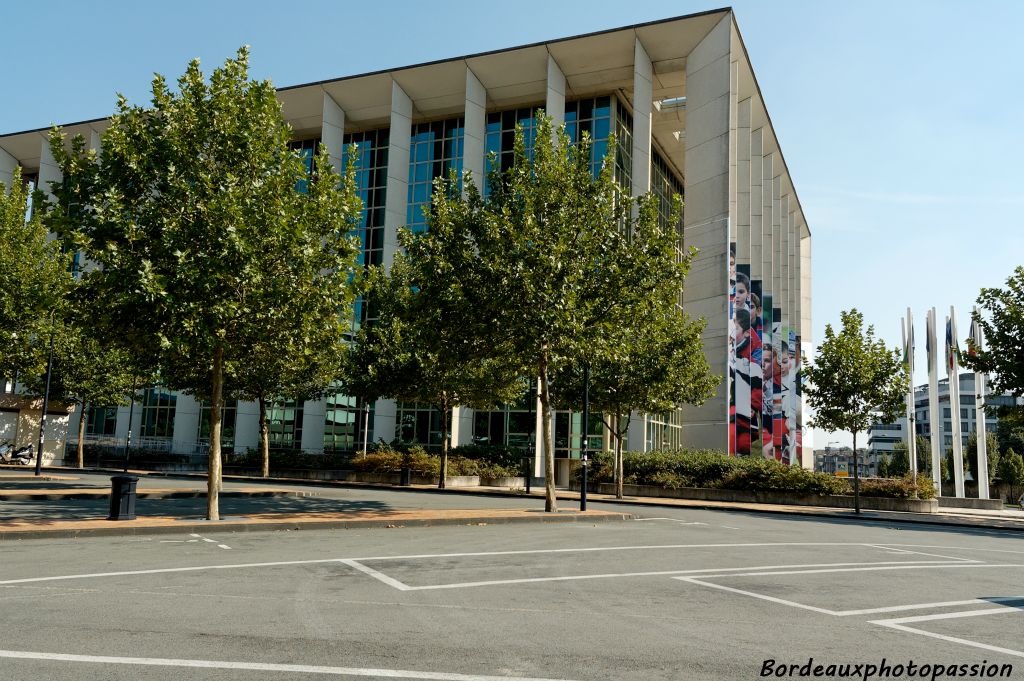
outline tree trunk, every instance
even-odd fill
[[[628,429],[629,419],[625,419],[625,427],[622,426],[623,420],[621,414],[616,414],[616,421],[615,444],[615,453],[614,457],[615,463],[616,495],[617,500],[623,498],[624,473],[623,464],[623,439],[625,430]]]
[[[88,404],[83,401],[81,415],[78,430],[77,457],[77,466],[79,469],[84,468],[84,439],[86,422],[87,418]]]
[[[211,521],[219,521],[219,495],[221,480],[221,415],[223,379],[223,348],[219,346],[214,350],[213,363],[213,371],[211,397],[211,425],[208,478],[208,500],[207,519]]]
[[[269,477],[269,444],[266,402],[265,398],[261,395],[258,399],[259,413],[259,445],[261,456],[261,469],[262,477],[266,478]]]
[[[545,469],[545,512],[558,512],[555,487],[554,438],[551,423],[551,408],[549,386],[547,347],[545,343],[539,369],[539,376],[541,392],[542,422],[544,443]]]
[[[859,478],[859,459],[857,451],[857,431],[853,431],[853,456],[854,480],[855,513],[860,515],[860,501]]]
[[[448,453],[449,449],[448,436],[448,408],[447,403],[443,403],[440,409],[441,458],[440,472],[438,486],[439,490],[446,488],[446,478],[448,474]]]

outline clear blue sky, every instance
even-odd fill
[[[739,0],[732,4],[813,235],[813,336],[819,341],[826,323],[838,323],[839,310],[857,307],[891,345],[900,343],[899,317],[911,305],[917,324],[919,366],[915,382],[924,383],[924,310],[937,306],[941,320],[955,304],[964,338],[969,310],[981,286],[1000,286],[1015,266],[1024,264],[1024,191],[1020,31],[1024,24],[1024,2],[874,1],[847,2]],[[173,3],[103,2],[48,2],[44,12],[29,3],[10,3],[3,9],[5,58],[0,83],[0,134],[105,116],[112,111],[116,92],[144,102],[153,71],[175,78],[194,56],[211,69],[244,44],[252,45],[253,75],[285,86],[551,39],[722,7],[712,2],[647,0],[643,3],[565,0],[533,4],[466,2],[243,2],[179,0]],[[815,433],[815,446],[848,437]]]

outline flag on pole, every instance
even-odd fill
[[[912,318],[908,307],[908,315],[907,319],[908,327],[908,358],[907,362],[908,370],[911,374],[914,370],[914,331]]]
[[[959,350],[957,341],[954,337],[951,317],[947,318],[946,333],[946,344],[947,366],[949,372],[953,373],[959,362]]]
[[[980,341],[980,331],[977,322],[972,316],[969,332],[969,338],[967,339],[968,355],[973,358],[976,357],[977,351],[977,346]]]

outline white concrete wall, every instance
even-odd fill
[[[632,197],[638,197],[650,191],[651,174],[652,124],[653,90],[653,68],[650,58],[640,40],[636,38],[634,52],[633,95],[633,128],[631,178],[632,184]]]
[[[343,172],[342,163],[342,155],[344,144],[345,112],[330,95],[324,92],[321,137],[321,144],[326,146],[332,166],[339,174]]]
[[[721,378],[714,397],[700,407],[689,406],[684,409],[683,441],[689,446],[727,449],[729,387],[727,378],[729,281],[728,260],[730,235],[729,194],[731,16],[726,16],[692,51],[686,61],[687,102],[685,168],[686,211],[684,217],[685,243],[698,249],[684,293],[684,304],[692,317],[703,316],[709,321],[702,337],[711,371]]]
[[[303,414],[301,440],[300,446],[302,450],[313,453],[323,453],[326,406],[325,400],[306,400],[303,405]]]
[[[398,249],[398,229],[406,225],[408,201],[408,181],[411,141],[412,101],[397,82],[392,82],[392,99],[391,106],[385,215],[383,261],[384,267],[389,268]]]
[[[478,188],[482,189],[484,182],[486,139],[486,120],[487,92],[474,73],[467,66],[464,124],[464,147],[463,170],[471,173],[473,180]]]
[[[9,193],[12,184],[14,171],[19,165],[14,157],[2,149],[0,149],[0,181]]]
[[[547,76],[545,106],[545,112],[552,118],[553,132],[564,123],[565,112],[566,80],[564,74],[553,57],[549,53],[547,65]]]
[[[177,392],[175,411],[172,452],[191,455],[198,437],[200,419],[201,403],[194,397],[185,393]]]

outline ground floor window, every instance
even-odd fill
[[[117,417],[117,407],[109,406],[96,406],[90,407],[86,415],[86,421],[85,434],[96,436],[115,436]]]
[[[439,411],[432,406],[419,403],[400,402],[397,404],[395,437],[403,444],[417,444],[429,450],[439,450],[441,445],[440,418]]]
[[[649,451],[657,449],[678,448],[682,446],[682,430],[683,418],[681,408],[664,414],[648,415],[646,421],[645,450]]]
[[[143,397],[140,437],[163,438],[173,438],[177,394],[161,386],[145,389]]]
[[[368,415],[363,405],[357,398],[340,394],[325,397],[324,452],[352,452],[362,449],[364,441],[363,435],[366,422],[369,416],[369,428],[368,432],[372,432],[374,411],[371,403]]]
[[[301,449],[302,436],[303,402],[299,400],[289,399],[279,399],[271,402],[267,408],[268,434],[268,441],[270,449]]]
[[[225,400],[221,412],[221,447],[223,453],[230,453],[234,452],[237,409],[237,400]],[[202,445],[210,444],[212,406],[205,401],[200,404],[200,416],[197,434],[197,442]]]

